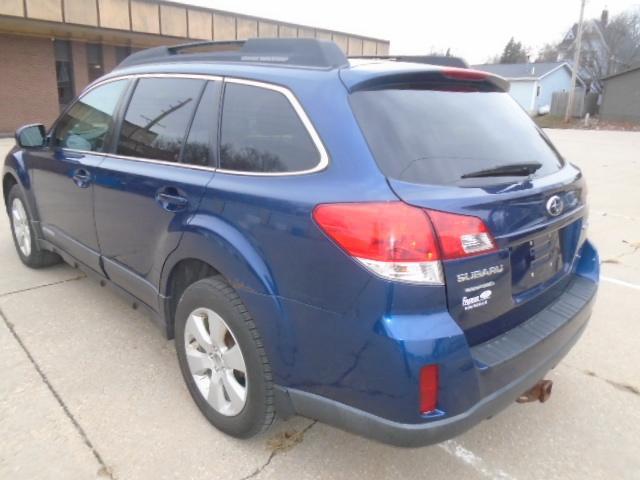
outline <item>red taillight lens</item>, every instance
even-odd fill
[[[438,236],[443,259],[455,259],[488,252],[497,250],[495,242],[489,230],[483,221],[479,218],[471,216],[455,214],[431,210],[426,210],[433,224]]]
[[[390,279],[429,284],[444,284],[440,260],[460,258],[496,250],[495,242],[484,222],[476,217],[422,209],[399,202],[379,203],[350,203],[318,205],[314,210],[313,217],[322,230],[350,255],[379,275]]]
[[[427,414],[433,411],[437,408],[439,377],[439,370],[437,365],[428,365],[422,367],[420,371],[419,385],[420,393],[420,414]]]
[[[326,204],[317,206],[313,213],[313,217],[322,230],[350,255],[370,270],[387,279],[426,284],[444,284],[444,279],[440,262],[440,253],[432,225],[424,210],[398,202],[360,203]]]
[[[398,202],[387,202],[385,203],[361,203],[325,204],[317,206],[313,213],[313,217],[320,227],[335,241],[352,256],[359,258],[387,262],[418,262],[439,260],[440,254],[431,223],[423,210]]]
[[[485,80],[488,76],[486,72],[481,71],[477,70],[460,68],[451,67],[442,69],[441,73],[444,77],[457,80],[476,81],[481,81]]]

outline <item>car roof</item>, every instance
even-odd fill
[[[335,43],[316,39],[251,39],[243,42],[198,42],[173,46],[157,47],[137,52],[126,59],[110,73],[100,78],[98,82],[115,78],[163,74],[193,76],[231,77],[254,81],[276,84],[295,90],[311,90],[323,82],[339,82],[349,91],[376,83],[409,82],[423,80],[430,76],[441,77],[443,72],[467,72],[472,75],[474,71],[468,69],[401,61],[389,58],[380,59],[370,58],[348,59]]]

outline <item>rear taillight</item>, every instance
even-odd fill
[[[424,415],[434,411],[437,407],[439,378],[439,371],[437,365],[426,365],[421,368],[419,381],[420,399],[420,413]]]
[[[316,207],[313,216],[318,225],[340,246],[350,255],[379,275],[388,279],[427,284],[443,284],[443,276],[440,261],[440,254],[433,228],[425,212],[418,208],[412,207],[401,202],[388,202],[384,203],[364,203],[324,204]]]
[[[455,214],[431,210],[426,210],[433,224],[439,239],[443,259],[455,259],[483,253],[488,253],[496,250],[496,244],[489,230],[483,221],[479,218],[471,216]]]
[[[459,258],[495,250],[495,242],[483,221],[475,217],[421,209],[399,202],[379,203],[350,203],[318,205],[314,210],[313,217],[322,230],[350,255],[375,273],[387,279],[426,284],[444,284],[441,260]]]
[[[447,78],[456,80],[471,81],[481,81],[486,80],[488,76],[486,72],[470,69],[451,67],[447,68],[443,68],[441,71],[441,75]]]

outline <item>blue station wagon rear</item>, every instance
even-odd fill
[[[428,445],[455,436],[531,391],[571,348],[586,327],[597,289],[600,261],[587,236],[587,188],[580,170],[567,162],[508,94],[508,84],[500,77],[467,69],[374,60],[348,60],[333,43],[314,40],[259,40],[235,43],[229,52],[201,52],[207,45],[164,47],[140,52],[89,87],[39,142],[33,128],[17,132],[18,145],[7,158],[2,181],[19,256],[28,266],[45,266],[60,258],[94,276],[152,315],[175,342],[179,361],[189,391],[207,419],[227,434],[245,438],[267,428],[275,416],[304,415],[388,443],[406,446]]]

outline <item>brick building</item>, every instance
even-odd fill
[[[135,50],[158,45],[200,40],[241,40],[253,37],[313,37],[333,40],[349,55],[388,55],[389,41],[340,32],[158,0],[0,0],[0,134],[11,134],[19,125],[41,122],[49,124],[56,118],[60,110],[91,81],[114,68],[122,59]]]

